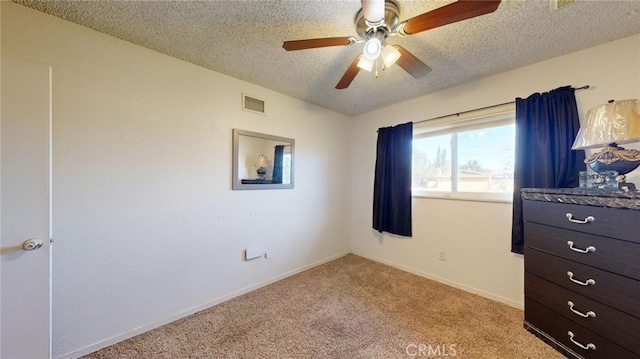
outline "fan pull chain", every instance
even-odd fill
[[[378,61],[377,57],[374,64],[375,68],[375,78],[378,78],[379,77],[378,68]]]

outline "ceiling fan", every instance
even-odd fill
[[[360,38],[352,36],[319,38],[301,40],[285,41],[282,46],[286,51],[291,51],[334,46],[345,46],[365,42],[363,53],[358,55],[352,62],[336,86],[336,89],[344,89],[348,87],[361,69],[369,71],[375,66],[377,75],[377,63],[380,57],[384,67],[388,67],[396,63],[416,79],[426,76],[432,69],[400,45],[386,45],[386,39],[391,36],[407,36],[445,25],[494,12],[502,0],[459,0],[455,2],[400,22],[398,7],[390,0],[361,0],[362,8],[357,14],[355,20],[356,31]]]

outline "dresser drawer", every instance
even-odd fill
[[[531,274],[526,274],[525,279],[525,296],[530,298],[565,317],[604,337],[634,353],[640,356],[640,319],[583,296]]]
[[[551,253],[561,257],[592,266],[632,278],[640,280],[640,243],[623,241],[549,226],[528,222],[523,225],[527,246]],[[594,251],[586,251],[590,246]]]
[[[544,333],[558,343],[581,356],[588,359],[604,359],[621,358],[638,359],[640,357],[607,339],[566,318],[538,303],[530,298],[525,298],[525,323]],[[589,349],[582,348],[595,346]]]
[[[525,247],[525,271],[557,284],[572,291],[606,304],[619,310],[640,318],[640,281],[632,279],[575,262],[527,247]],[[575,282],[587,283],[593,280],[595,284],[582,285]]]
[[[566,229],[632,241],[640,243],[640,211],[568,204],[526,200],[523,203],[524,221],[549,225]],[[577,223],[574,221],[584,221],[589,217],[593,217],[593,221],[585,223]]]

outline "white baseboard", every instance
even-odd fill
[[[78,358],[122,341],[172,322],[226,301],[286,278],[344,256],[350,252],[344,252],[293,270],[236,291],[218,298],[206,303],[169,317],[155,322],[151,324],[139,327],[125,333],[106,339],[72,352],[57,357],[57,359],[71,359]]]
[[[389,261],[377,257],[366,255],[361,253],[353,252],[353,254],[387,265],[391,266],[404,271],[414,274],[451,286],[492,300],[497,301],[518,309],[523,310],[524,308],[524,303],[507,298],[460,283],[438,276],[424,272]]]

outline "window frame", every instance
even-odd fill
[[[472,129],[497,127],[506,125],[515,124],[515,102],[466,112],[462,114],[456,114],[414,123],[414,129],[413,140],[440,135],[464,132]],[[451,151],[451,175],[452,187],[451,191],[434,191],[412,187],[412,197],[451,200],[506,203],[513,203],[513,192],[458,192],[458,147],[457,136],[452,136]]]

